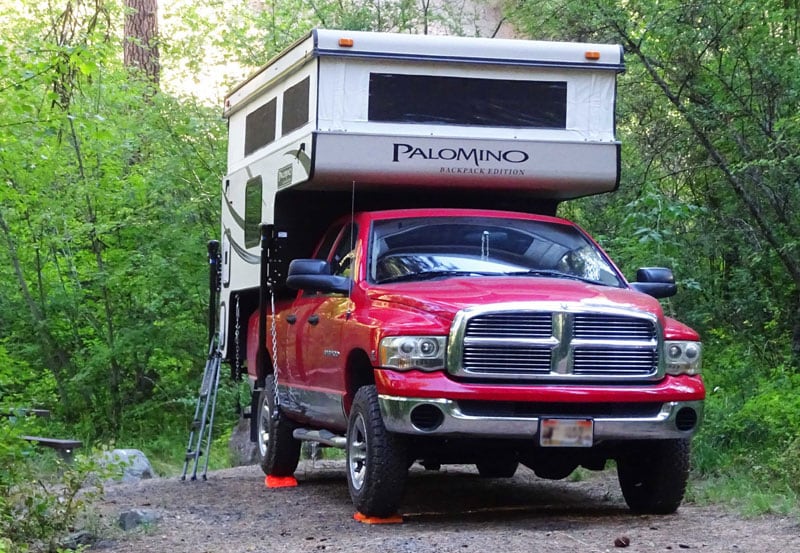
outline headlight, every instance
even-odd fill
[[[701,370],[702,350],[702,345],[700,342],[688,341],[666,341],[664,345],[666,368],[667,373],[673,375],[687,374],[692,375],[699,374]]]
[[[380,363],[382,367],[404,370],[418,369],[425,371],[439,370],[445,368],[446,337],[434,336],[401,336],[384,338],[380,344]]]

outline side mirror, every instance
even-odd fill
[[[290,262],[286,283],[287,287],[297,290],[305,290],[319,292],[330,292],[349,293],[352,285],[351,279],[342,276],[332,275],[330,265],[326,260],[310,259],[297,259]]]
[[[636,282],[630,283],[632,288],[646,294],[658,299],[671,297],[675,295],[677,291],[677,286],[671,269],[658,267],[651,267],[637,269]]]

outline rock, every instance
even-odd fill
[[[104,452],[99,461],[102,466],[113,469],[117,468],[121,477],[121,482],[132,482],[156,477],[154,471],[149,461],[142,451],[134,449],[116,449],[109,452]]]
[[[232,431],[230,439],[228,444],[230,461],[232,466],[243,466],[256,464],[258,459],[257,454],[257,445],[250,441],[250,420],[241,418]]]
[[[69,535],[66,539],[61,542],[61,548],[69,550],[74,550],[91,545],[96,541],[96,537],[90,532],[86,530],[79,530]]]
[[[148,509],[134,509],[122,512],[119,516],[119,525],[123,530],[128,531],[142,525],[151,525],[161,520],[162,516],[159,512]]]

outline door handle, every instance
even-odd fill
[[[316,325],[319,323],[320,319],[319,315],[315,314],[312,314],[308,319],[308,323],[312,325]]]
[[[292,314],[291,314],[286,317],[286,319],[287,323],[291,325],[295,324],[297,320],[297,319],[296,315]]]

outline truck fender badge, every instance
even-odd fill
[[[324,349],[323,351],[323,355],[328,357],[337,358],[340,356],[340,352],[337,350],[328,349]]]

